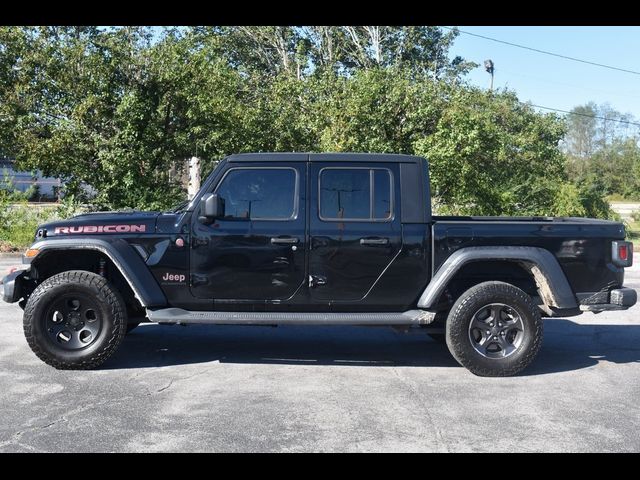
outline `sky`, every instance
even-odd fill
[[[481,65],[467,75],[467,79],[472,85],[488,88],[490,83],[490,75],[484,70],[483,61],[490,58],[494,63],[494,89],[506,87],[516,92],[520,100],[529,101],[537,105],[565,110],[593,101],[598,104],[607,103],[620,112],[631,114],[640,120],[640,76],[550,56],[460,33],[450,50],[452,56],[459,55]],[[460,30],[559,54],[630,70],[640,72],[640,27],[554,26],[460,26]]]

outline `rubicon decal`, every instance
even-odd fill
[[[142,224],[137,225],[135,224],[122,224],[120,225],[95,225],[73,226],[68,226],[56,227],[54,231],[55,234],[77,234],[100,233],[129,233],[146,232],[146,225]]]

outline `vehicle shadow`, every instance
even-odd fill
[[[535,361],[521,375],[534,375],[577,370],[593,366],[603,361],[621,364],[636,363],[640,362],[640,324],[635,325],[623,324],[581,324],[565,319],[546,319],[545,326],[543,345]]]
[[[211,362],[307,365],[414,366],[458,366],[457,362],[452,358],[445,345],[432,340],[424,333],[400,333],[389,327],[309,326],[281,326],[277,327],[205,325],[178,326],[143,324],[127,336],[116,354],[104,364],[103,369],[137,368]]]
[[[126,369],[204,363],[208,362],[304,365],[379,366],[459,367],[444,345],[421,333],[403,334],[389,327],[341,327],[303,326],[263,327],[233,326],[169,326],[145,324],[129,334],[116,354],[104,364],[103,369]],[[564,319],[550,319],[545,321],[545,336],[542,348],[536,360],[522,375],[534,375],[583,369],[604,361],[622,364],[640,362],[640,325],[583,325]]]

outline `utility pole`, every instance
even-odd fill
[[[240,199],[240,201],[248,202],[248,206],[247,217],[249,219],[251,219],[252,209],[252,205],[257,202],[258,202],[262,201],[258,199],[249,200],[251,199]]]
[[[341,193],[350,193],[354,192],[361,191],[361,189],[347,189],[327,188],[322,188],[322,190],[329,191],[337,192],[338,208],[338,218],[343,218],[344,211],[343,213],[342,209]]]
[[[484,66],[486,71],[491,75],[490,86],[490,91],[494,90],[493,89],[494,71],[494,64],[492,60],[488,59],[484,61]]]

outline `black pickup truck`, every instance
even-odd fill
[[[624,269],[632,264],[633,245],[626,241],[622,223],[592,219],[533,217],[440,217],[431,215],[428,161],[415,155],[262,153],[231,155],[219,163],[192,202],[169,212],[114,212],[86,214],[38,227],[34,244],[24,254],[25,267],[4,277],[4,301],[18,303],[24,310],[24,331],[29,345],[42,360],[59,369],[96,368],[115,352],[126,333],[143,321],[174,324],[222,324],[281,325],[285,324],[393,326],[402,329],[418,329],[445,341],[456,360],[476,375],[501,376],[516,374],[530,364],[542,344],[543,317],[573,316],[582,312],[627,309],[636,303],[636,290],[623,287]]]

